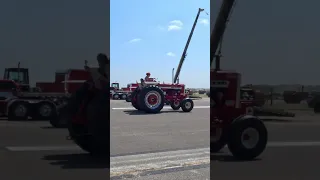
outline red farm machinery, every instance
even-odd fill
[[[204,9],[199,8],[198,12],[193,25],[183,52],[176,72],[173,78],[173,82],[169,84],[162,83],[155,81],[147,81],[141,78],[139,85],[131,95],[131,100],[132,106],[138,110],[147,112],[148,113],[157,113],[161,111],[165,103],[169,102],[173,110],[177,110],[181,108],[185,112],[190,112],[193,108],[194,104],[192,100],[188,98],[188,93],[186,93],[185,84],[179,84],[179,75],[184,61],[186,57],[188,48],[195,28],[200,14]]]
[[[119,83],[115,82],[113,83],[111,83],[110,92],[110,98],[114,100],[126,100],[127,102],[131,101],[130,99],[130,95],[138,86],[138,84],[136,83],[132,83],[127,85],[127,87],[120,88],[120,87]]]
[[[223,0],[219,13],[216,20],[215,25],[210,38],[210,61],[211,65],[210,80],[210,91],[211,96],[210,121],[211,126],[210,131],[210,147],[211,153],[219,152],[227,144],[230,151],[236,159],[245,160],[251,160],[257,157],[265,150],[268,139],[268,132],[263,122],[257,117],[253,115],[253,101],[245,103],[241,103],[241,74],[234,71],[220,70],[221,45],[226,26],[234,6],[235,0]]]

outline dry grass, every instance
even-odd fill
[[[202,98],[209,97],[205,94],[192,93],[194,94],[190,95],[190,97],[194,98],[197,97]]]

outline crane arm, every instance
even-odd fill
[[[210,65],[212,65],[213,61],[216,56],[217,51],[220,43],[221,43],[222,38],[225,31],[228,20],[232,10],[233,5],[235,4],[235,0],[223,0],[219,13],[216,19],[214,27],[211,34],[210,41]],[[219,60],[221,59],[217,58],[216,59],[216,63],[217,67],[215,68],[219,69],[219,64],[220,64]]]
[[[197,15],[192,28],[189,36],[185,47],[183,52],[177,69],[174,77],[173,83],[176,83],[178,78],[181,71],[181,68],[187,54],[187,50],[193,34],[195,28],[200,14],[200,13],[205,10],[201,8],[199,8]]]

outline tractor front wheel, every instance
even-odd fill
[[[230,151],[236,159],[243,160],[253,160],[262,153],[265,149],[267,144],[268,138],[268,133],[266,128],[264,124],[261,120],[253,116],[247,115],[242,117],[235,120],[231,123],[228,139],[228,147]]]
[[[185,100],[181,101],[181,107],[184,113],[185,112],[189,112],[193,109],[194,105],[194,103],[192,99],[183,99]]]

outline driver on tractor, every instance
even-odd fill
[[[154,78],[150,78],[151,74],[148,72],[147,71],[146,76],[144,80],[146,82],[154,82]]]

